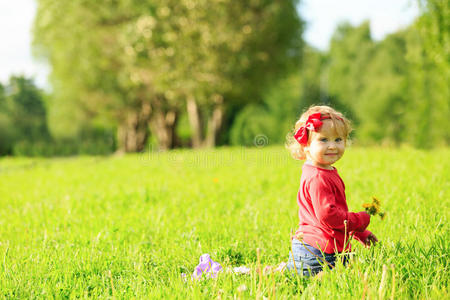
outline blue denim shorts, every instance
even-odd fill
[[[303,243],[296,239],[292,239],[292,251],[290,251],[287,269],[293,271],[296,269],[296,274],[302,274],[306,276],[314,275],[318,273],[322,270],[324,266],[330,268],[330,269],[335,266],[336,257],[335,254],[331,254],[323,253],[319,250],[303,242]],[[348,259],[345,258],[344,257],[344,265]],[[294,260],[295,262],[295,268],[294,265]]]

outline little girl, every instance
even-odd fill
[[[366,229],[370,221],[370,215],[365,212],[349,212],[346,201],[345,186],[336,169],[332,165],[343,156],[349,134],[352,129],[349,122],[342,114],[327,106],[312,106],[302,115],[295,125],[295,135],[288,141],[287,146],[294,158],[300,160],[306,159],[302,171],[297,199],[299,207],[299,227],[292,241],[292,248],[287,267],[291,270],[296,269],[297,273],[308,276],[319,273],[323,266],[334,267],[336,258],[335,254],[350,250],[349,239],[351,235],[368,247],[378,241],[375,235]]]

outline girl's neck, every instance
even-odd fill
[[[327,166],[317,164],[312,161],[313,160],[308,159],[305,161],[305,165],[306,164],[319,168],[329,170],[335,170],[335,168],[331,165],[325,165]]]

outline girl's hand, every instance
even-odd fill
[[[374,247],[378,241],[377,237],[372,233],[370,233],[370,235],[365,239],[364,244],[367,248],[369,248],[373,245]]]

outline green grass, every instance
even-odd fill
[[[355,254],[349,267],[338,266],[334,271],[326,271],[321,279],[306,279],[285,274],[263,277],[261,283],[255,269],[257,262],[256,248],[261,248],[261,265],[274,265],[287,260],[290,247],[289,234],[298,224],[296,197],[302,162],[293,161],[281,146],[260,149],[228,148],[195,152],[189,150],[129,155],[124,157],[85,157],[57,159],[6,158],[0,159],[0,296],[6,298],[178,298],[231,299],[235,296],[244,298],[273,297],[274,289],[277,299],[329,299],[388,298],[401,299],[448,299],[450,149],[422,151],[412,149],[350,148],[336,166],[346,185],[347,199],[351,210],[360,212],[362,203],[370,201],[373,194],[378,197],[387,213],[386,219],[373,218],[369,227],[381,241],[376,247],[368,250],[353,242]],[[217,280],[204,280],[197,282],[184,282],[180,273],[191,273],[202,253],[208,253],[224,266],[248,265],[254,270],[252,275],[221,274]],[[387,265],[385,279],[381,289],[383,265]],[[237,292],[241,285],[248,287],[245,291]]]

